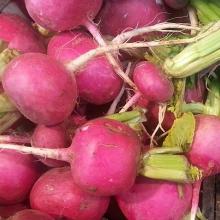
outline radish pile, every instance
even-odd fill
[[[215,0],[208,3],[204,0],[78,0],[50,1],[21,0],[11,1],[4,5],[0,14],[0,166],[0,219],[15,220],[168,220],[196,220],[200,195],[201,182],[206,178],[220,173],[220,145],[218,139],[220,132],[220,71],[219,67],[220,55],[220,3]]]

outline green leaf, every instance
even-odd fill
[[[168,135],[164,141],[162,146],[171,148],[172,147],[180,148],[185,152],[187,152],[189,149],[193,140],[195,128],[195,119],[193,114],[191,113],[184,113],[181,117],[176,119],[173,125],[168,134]]]

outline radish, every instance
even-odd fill
[[[190,0],[164,0],[164,2],[165,2],[168,7],[169,5],[169,7],[177,10],[182,9],[187,6],[187,5],[189,1]]]
[[[33,134],[31,138],[31,144],[33,147],[37,146],[43,148],[64,148],[68,146],[68,139],[66,131],[64,127],[60,125],[49,127],[42,125],[38,125],[35,129]],[[41,162],[50,167],[56,167],[65,166],[66,164],[65,162],[61,161],[53,160],[51,159],[41,158]]]
[[[89,102],[94,104],[101,105],[107,103],[111,101],[116,97],[120,90],[122,86],[122,81],[115,73],[111,65],[104,56],[100,56],[95,58],[90,61],[79,71],[74,73],[76,77],[76,80],[79,92],[79,96],[83,99]],[[94,49],[98,47],[97,43],[86,33],[81,31],[71,31],[73,32],[62,33],[55,36],[50,40],[48,47],[48,55],[53,57],[58,60],[64,63],[64,64],[76,58],[92,49]]]
[[[165,102],[171,99],[172,95],[173,95],[174,89],[172,82],[167,79],[165,75],[163,75],[162,71],[154,64],[146,61],[142,61],[137,64],[134,70],[133,77],[135,83],[139,90],[147,100],[155,102]]]
[[[5,206],[0,206],[0,216],[4,218],[7,218],[13,215],[22,210],[27,209],[27,205],[26,205],[22,203],[19,203],[17,204]]]
[[[26,199],[31,188],[39,176],[40,174],[37,164],[34,161],[33,157],[30,155],[21,154],[16,152],[10,151],[0,151],[0,177],[1,175],[0,182],[0,205],[9,205],[18,203],[23,201]]]
[[[71,76],[67,70],[59,63],[55,60],[43,54],[37,53],[26,53],[16,58],[7,66],[2,79],[3,87],[6,93],[11,99],[16,106],[23,115],[32,121],[36,123],[48,125],[54,125],[60,123],[70,115],[74,108],[77,96],[77,90],[74,76]]]
[[[102,3],[102,0],[67,0],[63,1],[57,0],[50,1],[40,0],[37,1],[33,0],[25,0],[26,7],[28,12],[35,22],[46,28],[56,31],[61,31],[74,29],[78,26],[83,24],[88,18],[92,20],[96,15],[101,7]]]
[[[196,118],[196,128],[192,144],[187,155],[192,164],[197,166],[198,167],[203,170],[203,175],[204,177],[212,175],[214,175],[220,172],[220,156],[219,152],[220,146],[218,141],[220,125],[220,118],[216,116],[208,115],[198,115],[194,118]]]
[[[90,195],[83,191],[76,185],[73,182],[70,168],[66,167],[61,168],[55,168],[50,170],[41,176],[35,184],[31,191],[30,198],[30,203],[32,208],[42,211],[51,215],[57,218],[64,218],[76,220],[101,220],[101,218],[104,214],[107,209],[109,202],[109,197],[97,197]]]
[[[146,123],[146,126],[149,131],[152,132],[154,131],[159,122],[158,118],[159,118],[158,112],[159,114],[159,108],[158,104],[152,103],[150,103],[147,107],[147,111],[146,115],[149,122],[150,123]],[[172,126],[175,119],[175,117],[173,113],[169,111],[166,111],[165,114],[162,124],[163,129],[166,131],[168,131]]]
[[[0,14],[0,39],[8,43],[8,48],[13,49],[15,49],[22,53],[33,52],[39,52],[44,53],[45,51],[45,47],[42,41],[35,31],[33,30],[28,22],[19,16],[18,15],[8,14]]]
[[[98,17],[97,21],[100,22],[100,28],[102,33],[108,35],[115,36],[127,30],[151,25],[166,21],[168,13],[166,13],[164,7],[155,0],[107,0],[104,5]]]
[[[187,79],[185,94],[185,96],[184,98],[186,103],[201,102],[205,101],[204,100],[205,95],[206,91],[204,80],[202,78],[198,78],[194,76],[192,76]]]
[[[190,184],[184,185],[176,185],[178,184],[168,182],[151,180],[143,177],[139,177],[134,185],[129,192],[120,194],[116,198],[118,202],[119,206],[124,214],[127,218],[127,220],[147,220],[145,219],[156,220],[160,219],[167,220],[181,220],[190,210],[192,195],[192,187]],[[182,195],[180,194],[182,190]]]
[[[133,184],[135,180],[139,163],[141,146],[139,138],[135,132],[127,125],[115,120],[104,118],[99,118],[88,122],[76,130],[71,146],[65,149],[51,149],[26,147],[19,145],[1,145],[1,149],[8,148],[20,151],[20,152],[29,153],[47,158],[61,160],[69,162],[71,166],[72,174],[74,183],[84,190],[94,195],[101,196],[107,196],[114,195],[129,190]]]
[[[18,212],[13,216],[8,219],[9,220],[54,220],[54,218],[53,218],[47,214],[37,210],[27,209],[23,210]]]

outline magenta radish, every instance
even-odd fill
[[[22,203],[19,203],[17,204],[5,206],[0,206],[0,216],[4,218],[7,218],[13,215],[22,210],[27,209],[27,205],[26,205]]]
[[[83,24],[85,20],[89,19],[93,20],[96,15],[101,7],[102,4],[102,0],[68,0],[64,1],[56,0],[51,1],[37,0],[39,1],[31,0],[25,0],[26,7],[28,12],[35,22],[46,28],[56,31],[61,31],[74,29],[78,26]]]
[[[186,103],[201,102],[203,102],[205,97],[206,91],[204,80],[202,78],[198,78],[193,76],[192,75],[193,79],[189,78],[186,82],[186,87],[185,94],[184,98]]]
[[[99,105],[107,103],[111,101],[116,97],[120,90],[122,85],[122,81],[115,73],[111,65],[104,56],[100,56],[95,58],[90,61],[79,71],[75,73],[79,94],[81,98],[91,103]],[[55,36],[50,40],[48,47],[48,55],[53,57],[58,60],[64,63],[64,64],[72,60],[94,48],[98,46],[96,42],[87,33],[78,31],[71,31],[73,32],[62,33]]]
[[[153,132],[158,124],[159,122],[158,118],[159,118],[158,112],[159,114],[159,108],[158,104],[152,103],[150,103],[147,107],[147,111],[146,116],[149,122],[149,124],[147,121],[146,125],[147,129],[151,132]],[[174,113],[170,112],[171,111],[166,111],[165,114],[162,124],[163,129],[167,131],[171,128],[175,119]]]
[[[197,115],[196,118],[196,128],[193,141],[187,155],[191,163],[204,171],[203,176],[215,175],[216,174],[220,172],[220,155],[219,153],[220,149],[220,145],[218,141],[220,125],[220,119],[218,116],[206,115]]]
[[[32,187],[35,182],[40,175],[38,164],[34,162],[34,158],[31,155],[21,154],[17,152],[9,151],[0,151],[0,177],[1,175],[0,182],[0,205],[9,205],[18,203],[24,201],[28,196],[28,194]]]
[[[166,78],[166,77],[158,67],[154,64],[146,61],[142,61],[136,65],[135,70],[134,68],[133,78],[136,85],[139,90],[147,100],[160,103],[161,102],[165,102],[171,99],[172,95],[173,95],[174,89],[172,82]]]
[[[70,115],[74,108],[77,96],[77,91],[75,79],[59,62],[43,54],[37,53],[27,53],[15,58],[7,67],[4,73],[2,81],[4,90],[22,114],[33,122],[48,125],[54,125],[60,123]]]
[[[54,220],[54,218],[53,218],[47,214],[37,210],[30,209],[26,209],[18,212],[14,215],[7,220]]]
[[[10,14],[0,14],[0,39],[8,43],[8,48],[13,49],[15,49],[22,53],[33,52],[39,52],[44,53],[45,51],[45,47],[42,41],[35,31],[32,28],[28,22],[24,20],[24,19],[16,15]]]
[[[135,184],[129,192],[120,194],[116,198],[120,208],[128,220],[147,220],[145,219],[156,220],[160,219],[167,220],[172,220],[170,219],[181,220],[190,211],[192,196],[192,187],[190,184],[184,185],[179,185],[175,183],[151,180],[143,177],[138,177]]]
[[[71,146],[65,149],[51,149],[27,147],[19,145],[14,145],[0,144],[1,149],[13,149],[25,153],[29,153],[47,158],[66,161],[70,163],[74,183],[84,190],[91,194],[98,196],[107,196],[114,195],[129,190],[134,183],[138,169],[140,157],[141,144],[138,135],[127,125],[115,120],[103,118],[99,118],[88,122],[76,130]]]
[[[60,125],[47,127],[47,126],[42,125],[38,125],[35,129],[33,134],[31,138],[31,143],[32,147],[39,146],[37,147],[46,148],[64,148],[68,146],[69,142],[66,131],[64,127]],[[61,161],[53,160],[51,159],[41,158],[41,162],[50,167],[58,167],[67,165],[65,162]]]
[[[140,27],[147,26],[166,21],[168,13],[167,13],[162,5],[158,1],[152,0],[106,0],[103,8],[102,8],[98,17],[97,22],[100,22],[100,28],[102,33],[108,35],[115,36],[127,30],[134,29]]]
[[[109,197],[98,197],[90,195],[83,191],[76,185],[73,182],[71,174],[71,171],[69,167],[64,167],[62,168],[55,168],[50,170],[41,176],[35,184],[31,191],[30,198],[30,203],[32,208],[42,211],[51,215],[51,216],[70,219],[85,220],[101,220],[101,218],[104,214],[107,209],[109,202]]]

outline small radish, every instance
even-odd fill
[[[161,219],[166,220],[181,220],[190,211],[192,196],[192,186],[189,184],[184,185],[180,185],[173,183],[162,181],[157,181],[148,179],[143,177],[139,177],[134,185],[129,192],[120,194],[116,196],[119,206],[124,214],[127,218],[127,220],[157,220]]]
[[[10,14],[0,14],[0,39],[8,43],[8,48],[13,49],[15,49],[22,53],[33,52],[39,52],[44,53],[45,51],[45,47],[42,41],[36,32],[34,31],[29,23],[18,15]]]
[[[26,53],[12,60],[4,72],[2,81],[4,90],[22,114],[33,122],[46,125],[54,125],[60,123],[70,115],[74,108],[77,96],[77,91],[75,79],[61,64],[52,58],[40,53]]]
[[[90,61],[79,71],[74,73],[75,75],[79,93],[79,96],[83,99],[89,102],[94,104],[101,105],[107,103],[111,101],[116,97],[120,90],[122,86],[122,81],[115,73],[111,65],[104,56],[96,57]],[[64,64],[76,58],[92,49],[94,49],[98,47],[97,43],[86,32],[78,31],[71,31],[73,32],[62,33],[55,36],[50,40],[48,47],[48,55],[53,57],[58,60],[64,63]]]
[[[115,120],[104,118],[98,118],[100,119],[95,119],[88,122],[76,130],[71,146],[69,148],[59,149],[51,149],[27,147],[19,145],[14,145],[0,144],[1,149],[13,149],[25,153],[29,153],[47,158],[60,160],[69,162],[70,164],[74,183],[84,190],[94,195],[101,196],[106,196],[115,195],[119,193],[124,192],[130,189],[134,183],[139,166],[141,146],[139,138],[135,132],[127,125]]]
[[[100,28],[102,33],[108,35],[115,36],[127,30],[128,30],[151,25],[166,21],[168,17],[168,14],[163,6],[155,0],[107,0],[101,10],[97,20],[100,24]]]
[[[173,94],[174,90],[174,88],[172,82],[166,78],[166,77],[158,67],[154,64],[146,61],[142,61],[136,65],[135,70],[134,68],[133,78],[136,85],[139,90],[147,100],[155,102],[165,102],[170,100]]]
[[[14,215],[7,220],[54,220],[54,218],[53,218],[47,214],[37,210],[30,209],[26,209],[18,212]]]
[[[70,167],[64,167],[62,168],[55,168],[50,170],[41,176],[35,184],[31,191],[30,198],[30,203],[32,208],[42,211],[51,215],[57,218],[66,218],[70,220],[101,220],[101,218],[104,214],[107,209],[109,202],[109,197],[97,197],[90,195],[83,191],[74,184],[72,179]]]
[[[202,78],[197,78],[194,76],[193,76],[189,78],[188,79],[186,82],[186,87],[185,94],[184,98],[186,103],[201,102],[203,102],[205,97],[206,91],[206,89],[204,81]]]
[[[35,22],[46,28],[56,31],[61,31],[74,29],[78,26],[83,24],[85,20],[89,19],[93,20],[96,15],[101,7],[102,3],[102,0],[67,0],[63,1],[57,0],[49,1],[41,0],[35,1],[37,0],[25,0],[26,7],[28,12]]]
[[[31,144],[33,147],[37,146],[43,148],[64,148],[68,146],[68,139],[66,131],[64,127],[60,125],[47,127],[47,126],[42,125],[38,125],[35,129],[33,134],[31,138]],[[65,162],[61,161],[53,160],[51,159],[41,158],[41,162],[50,167],[56,167],[65,166],[66,164]]]
[[[40,175],[38,164],[34,162],[34,158],[30,155],[22,154],[16,152],[10,151],[0,151],[0,177],[1,175],[0,182],[0,205],[9,205],[18,203],[23,201],[27,198],[28,194],[32,187],[35,182]]]

